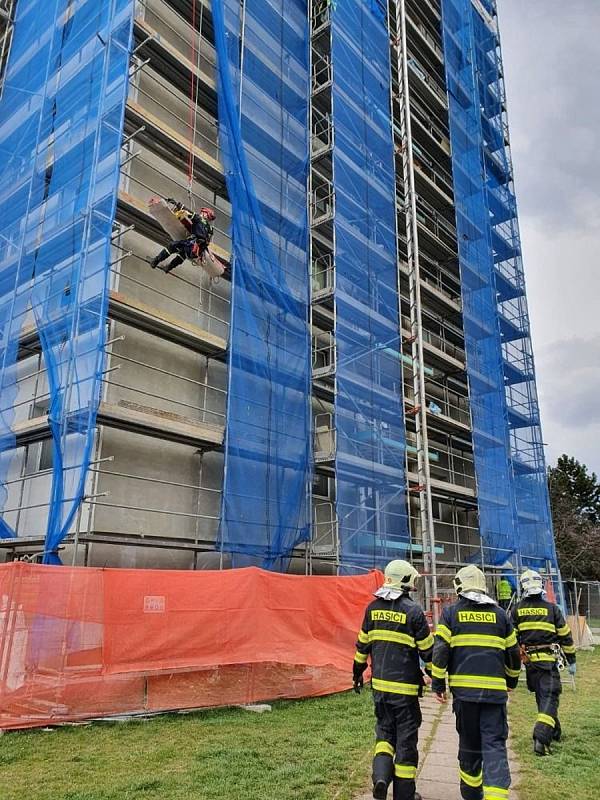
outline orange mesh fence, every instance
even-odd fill
[[[0,566],[0,728],[30,727],[111,715],[249,703],[280,698],[316,696],[350,688],[354,645],[365,607],[382,578],[377,572],[357,577],[311,577],[274,574],[254,568],[205,572],[72,568],[13,563]]]

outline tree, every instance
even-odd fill
[[[595,473],[589,473],[587,467],[573,458],[563,454],[558,460],[556,467],[550,468],[548,472],[550,499],[554,528],[557,553],[563,577],[568,580],[600,580],[600,486]]]
[[[549,480],[552,494],[554,484],[554,491],[561,494],[566,493],[573,501],[575,513],[583,519],[587,519],[594,524],[600,524],[600,485],[594,471],[590,474],[587,467],[579,462],[574,458],[564,454],[557,460],[557,466],[549,469]]]

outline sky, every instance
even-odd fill
[[[497,0],[502,41],[511,142],[540,402],[547,462],[552,465],[563,451],[574,456],[600,475],[600,0]]]

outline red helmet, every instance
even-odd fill
[[[206,208],[200,208],[200,214],[206,217],[209,221],[213,221],[216,219],[216,215],[213,209],[204,207]]]

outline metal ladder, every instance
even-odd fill
[[[394,119],[400,123],[404,208],[399,204],[398,211],[405,214],[409,278],[410,332],[416,437],[418,486],[413,490],[418,494],[420,524],[423,543],[426,603],[436,625],[438,616],[436,561],[430,470],[428,458],[428,440],[423,341],[418,232],[417,219],[417,195],[415,189],[408,66],[405,0],[390,0],[390,27],[392,54],[396,62],[399,85],[397,94],[392,99]]]

